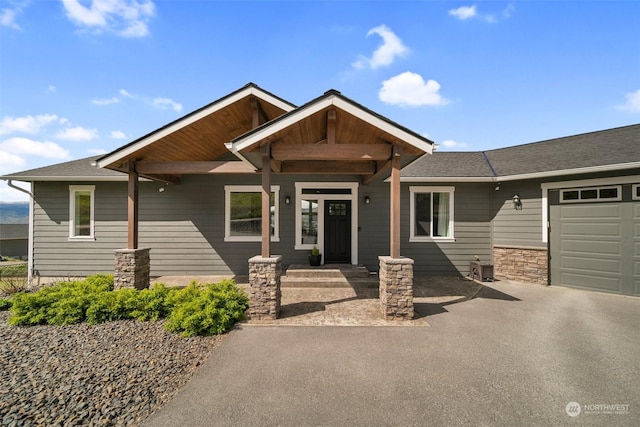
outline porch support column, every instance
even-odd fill
[[[266,143],[260,146],[262,157],[262,198],[261,223],[262,235],[261,256],[267,259],[270,255],[270,237],[271,233],[270,226],[270,181],[271,165],[270,144]]]
[[[260,256],[255,256],[249,260],[249,285],[250,283],[249,297],[250,303],[248,311],[248,316],[251,321],[272,320],[278,318],[280,312],[281,298],[282,256],[274,256],[265,258]]]
[[[394,143],[391,165],[392,169],[391,173],[390,194],[390,254],[391,258],[400,258],[400,193],[401,189],[400,182],[400,167],[401,147]]]
[[[414,317],[413,294],[413,268],[414,260],[400,256],[400,205],[401,201],[400,168],[401,148],[398,144],[394,144],[391,162],[390,205],[390,256],[379,256],[379,293],[382,313],[386,320],[410,320]]]
[[[114,251],[115,256],[114,275],[114,289],[127,288],[143,289],[149,287],[150,277],[150,248],[138,248],[138,175],[133,162],[129,162],[127,168],[129,172],[128,189],[128,247],[125,249],[119,249]]]

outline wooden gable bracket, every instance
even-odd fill
[[[252,128],[254,129],[264,123],[268,121],[268,120],[257,98],[255,97],[250,98],[250,102],[252,113]]]
[[[330,148],[325,144],[297,144],[289,145],[281,143],[274,143],[271,152],[273,159],[283,161],[307,160],[316,161],[322,160],[343,161],[377,161],[390,159],[391,155],[391,145],[387,144],[334,144]]]
[[[326,138],[327,144],[336,144],[336,111],[333,107],[327,111],[327,119]]]

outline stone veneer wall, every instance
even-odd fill
[[[115,257],[114,280],[114,289],[125,288],[145,289],[149,287],[150,281],[150,248],[141,248],[139,249],[120,249],[114,251]]]
[[[260,256],[255,256],[249,260],[250,305],[248,311],[248,317],[252,320],[276,319],[280,315],[281,294],[282,256],[273,256],[268,258],[264,258]]]
[[[539,284],[548,285],[548,249],[502,246],[494,246],[493,253],[494,273],[496,277]]]
[[[380,282],[379,286],[379,290],[382,312],[386,320],[408,320],[412,319],[414,315],[413,296],[413,259],[407,258],[393,258],[386,256],[379,256],[379,278]]]

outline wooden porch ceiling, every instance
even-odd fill
[[[252,173],[256,171],[248,164],[239,160],[227,150],[224,144],[261,124],[274,119],[287,112],[280,106],[272,104],[249,94],[249,95],[201,117],[184,126],[178,126],[179,120],[140,139],[151,138],[160,135],[153,143],[147,144],[120,158],[116,162],[103,167],[127,173],[129,163],[134,163],[136,170],[140,175],[151,179],[170,182],[179,182],[180,176],[184,174],[217,173]],[[173,125],[177,129],[170,129]]]
[[[238,152],[258,169],[262,168],[260,146],[270,145],[271,167],[273,172],[291,174],[346,174],[363,175],[365,184],[389,171],[394,145],[398,146],[402,153],[402,163],[407,164],[426,152],[402,140],[381,128],[372,125],[364,120],[334,106],[330,105],[273,133],[249,147]]]

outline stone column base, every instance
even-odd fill
[[[280,313],[281,299],[282,256],[274,256],[266,258],[259,256],[255,256],[249,260],[250,305],[248,311],[248,317],[252,320],[272,320],[278,318]]]
[[[127,288],[144,289],[149,287],[150,279],[150,248],[142,248],[140,249],[122,249],[114,250],[115,258],[114,285],[114,289]]]
[[[379,256],[379,265],[380,269],[379,274],[379,290],[382,312],[386,320],[408,320],[412,319],[414,315],[413,296],[413,259],[407,258],[392,258],[388,256]]]

